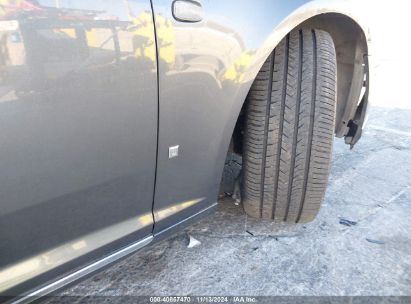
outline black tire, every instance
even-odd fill
[[[314,219],[320,208],[324,196],[329,174],[334,130],[336,99],[336,57],[334,44],[330,34],[321,30],[303,30],[294,31],[287,35],[267,59],[252,86],[247,101],[243,161],[243,203],[246,213],[257,218],[271,219],[280,222],[308,222]]]

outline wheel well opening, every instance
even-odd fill
[[[354,118],[357,107],[360,101],[367,68],[367,61],[365,57],[368,56],[368,48],[365,34],[360,26],[352,19],[346,15],[335,13],[328,13],[315,16],[301,23],[297,28],[314,28],[323,30],[327,32],[332,36],[336,50],[337,62],[337,101],[335,127],[335,133],[337,137],[344,137],[349,131],[349,127],[350,121]]]
[[[308,19],[295,28],[314,28],[323,30],[329,33],[332,37],[335,45],[337,58],[337,97],[336,118],[335,133],[337,137],[344,137],[349,131],[350,121],[354,118],[357,107],[359,103],[364,82],[365,68],[366,61],[363,57],[368,55],[368,51],[366,37],[361,27],[352,19],[346,15],[335,13],[325,13]],[[232,136],[229,152],[242,155],[244,127],[244,115],[247,104],[247,97],[244,102],[236,123]]]
[[[365,34],[360,26],[352,19],[346,15],[335,13],[327,13],[312,17],[306,20],[293,29],[306,28],[323,30],[329,33],[332,37],[336,48],[337,64],[337,99],[335,129],[335,135],[338,137],[343,137],[349,133],[361,96],[366,73],[366,68],[367,61],[365,57],[368,55],[368,48]],[[245,129],[245,112],[247,105],[247,97],[244,102],[236,123],[231,140],[224,169],[222,188],[229,189],[232,185],[224,187],[224,180],[229,181],[233,181],[233,179],[241,168],[242,155],[243,149],[243,140]]]

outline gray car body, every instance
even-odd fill
[[[215,207],[226,155],[234,129],[252,83],[264,61],[283,37],[294,28],[301,26],[321,28],[331,33],[337,48],[338,72],[338,93],[336,135],[352,145],[359,139],[365,117],[369,85],[368,52],[368,30],[353,13],[349,3],[338,1],[271,1],[205,0],[187,3],[201,6],[201,20],[186,22],[173,16],[173,0],[134,0],[53,1],[41,0],[29,7],[6,8],[1,16],[0,110],[0,294],[7,296],[23,295],[22,301],[43,295],[96,271],[212,211]],[[179,145],[178,157],[169,158],[168,148]]]

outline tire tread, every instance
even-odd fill
[[[243,203],[246,212],[253,217],[271,219],[280,222],[307,222],[313,220],[319,210],[325,191],[329,175],[335,116],[336,92],[336,58],[334,45],[331,37],[326,31],[301,29],[291,32],[282,40],[263,65],[253,84],[248,97],[247,104],[243,161]]]

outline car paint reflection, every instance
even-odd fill
[[[0,282],[1,290],[26,281],[35,275],[42,274],[40,281],[27,282],[26,289],[43,282],[84,263],[84,258],[104,253],[151,234],[153,225],[152,207],[156,151],[157,119],[157,66],[155,58],[154,29],[149,1],[130,2],[100,1],[101,8],[89,1],[60,1],[58,7],[51,1],[0,0],[0,143],[1,147],[0,176],[0,272],[8,283]],[[5,275],[11,266],[14,271]]]
[[[17,284],[25,281],[77,258],[101,247],[110,242],[114,241],[132,233],[142,228],[152,224],[152,214],[150,213],[115,224],[99,231],[89,234],[80,238],[41,253],[28,259],[21,263],[16,264],[0,270],[0,293]]]

